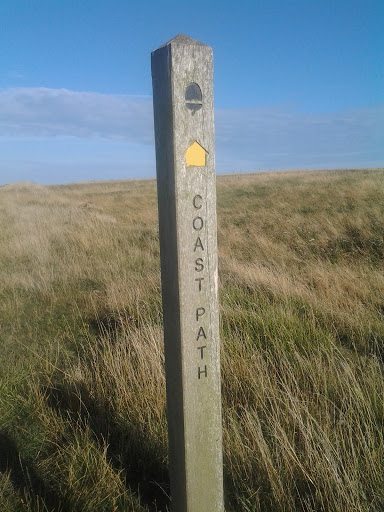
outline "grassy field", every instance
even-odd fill
[[[384,170],[366,170],[264,173],[218,177],[218,229],[222,357],[222,385],[226,511],[234,512],[384,511]],[[158,232],[155,180],[94,183],[46,187],[29,184],[8,185],[0,188],[0,506],[1,512],[59,512],[170,511],[168,476]]]

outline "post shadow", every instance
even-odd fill
[[[94,440],[101,446],[107,445],[107,453],[108,461],[117,472],[123,470],[126,488],[134,494],[139,494],[141,502],[148,507],[149,512],[168,512],[170,508],[170,486],[167,466],[154,456],[145,440],[134,427],[130,429],[123,427],[116,417],[113,411],[105,404],[99,403],[90,395],[86,386],[57,384],[53,387],[46,387],[42,390],[46,397],[48,405],[59,414],[63,414],[67,419],[69,415],[79,427],[88,428],[93,436]]]
[[[13,486],[23,495],[27,494],[38,499],[32,503],[33,510],[37,512],[47,511],[52,512],[70,512],[62,502],[60,498],[44,481],[37,470],[35,465],[30,461],[22,457],[15,442],[8,433],[0,432],[0,472],[10,472],[10,479]]]

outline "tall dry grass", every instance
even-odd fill
[[[384,285],[383,270],[384,240],[384,170],[354,170],[224,176],[218,178],[218,211],[226,510],[231,511],[380,511],[384,509],[383,398]],[[0,187],[0,313],[2,356],[0,360],[0,502],[2,510],[53,511],[169,510],[169,501],[159,260],[155,182],[150,180],[83,184],[53,187],[24,184]]]

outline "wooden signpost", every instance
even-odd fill
[[[179,35],[152,53],[152,71],[158,195],[165,352],[167,396],[167,410],[172,508],[173,512],[223,512],[223,485],[221,401],[219,339],[216,209],[215,163],[214,156],[213,71],[213,55],[210,47],[183,35]]]

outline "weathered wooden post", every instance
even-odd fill
[[[210,47],[183,35],[179,35],[152,53],[152,69],[159,218],[165,351],[167,398],[167,409],[172,506],[173,512],[223,512],[223,498],[221,399],[220,374],[218,298],[215,165],[214,152],[213,75],[213,55]]]

